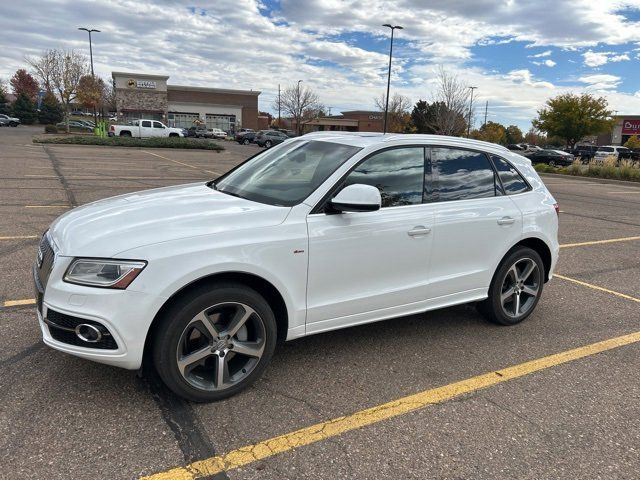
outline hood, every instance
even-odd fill
[[[69,211],[57,219],[50,227],[50,233],[63,256],[111,257],[126,250],[152,244],[196,236],[213,234],[228,231],[282,224],[291,208],[274,206],[254,202],[215,191],[202,183],[149,190],[118,196],[88,204]]]

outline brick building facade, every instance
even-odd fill
[[[258,129],[258,97],[261,92],[257,91],[222,89],[168,85],[168,76],[153,75],[124,72],[113,72],[118,120],[124,122],[142,118],[160,120],[171,126],[186,128],[200,124],[212,128],[219,128],[231,134],[241,127]]]

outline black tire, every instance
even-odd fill
[[[491,282],[487,299],[477,303],[477,308],[480,313],[490,321],[502,325],[510,326],[521,322],[527,318],[535,309],[543,291],[545,274],[544,265],[540,256],[536,251],[527,247],[519,246],[511,250],[503,259],[496,271]],[[537,278],[535,282],[530,282],[536,284],[537,288],[537,293],[535,297],[527,295],[527,303],[531,297],[532,301],[527,305],[527,309],[520,314],[513,315],[515,312],[508,312],[502,301],[502,295],[508,293],[504,290],[504,286],[511,268],[519,262],[526,262],[526,260],[530,260],[534,262],[537,268]]]
[[[125,137],[131,137],[132,135],[130,131],[122,131],[121,133],[120,131],[120,136]]]
[[[18,125],[19,124],[15,122],[11,122],[10,121],[9,126],[13,127],[17,127]]]
[[[555,167],[556,165],[555,161],[554,160],[550,160],[548,164],[551,167]]]
[[[271,148],[272,144],[273,143],[269,140],[267,140],[264,144],[265,148]]]
[[[258,379],[272,358],[275,349],[277,337],[277,327],[273,311],[263,297],[254,290],[241,284],[226,282],[205,285],[186,294],[165,311],[155,332],[152,346],[153,360],[156,371],[167,387],[181,397],[196,402],[207,402],[220,400],[236,394],[250,385]],[[237,382],[220,390],[212,389],[198,388],[188,381],[180,372],[178,365],[178,349],[184,340],[183,335],[195,316],[209,308],[222,304],[235,303],[235,302],[250,306],[264,326],[263,353],[246,376]],[[241,376],[245,374],[244,370],[237,372]]]
[[[248,145],[250,144],[250,140],[246,138],[242,140],[242,144],[244,145]]]
[[[176,133],[171,133],[170,132],[169,137],[178,137],[180,136]]]

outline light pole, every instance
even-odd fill
[[[479,87],[473,86],[469,86],[471,87],[467,87],[471,90],[470,102],[469,109],[468,124],[467,133],[467,137],[468,139],[470,135],[471,119],[472,112],[473,98],[473,91]]]
[[[297,127],[298,134],[299,136],[302,132],[301,125],[302,116],[302,112],[300,110],[300,83],[304,81],[302,80],[298,80],[297,83],[297,95],[296,102],[297,104],[296,109],[298,116],[296,120],[297,123],[296,127]]]
[[[403,27],[398,25],[394,26],[390,24],[384,24],[383,27],[387,27],[391,29],[390,53],[389,54],[388,77],[386,97],[385,106],[383,126],[383,134],[386,134],[387,128],[388,103],[389,103],[390,78],[391,74],[392,54],[393,47],[394,31],[396,29],[403,29]]]
[[[89,37],[90,51],[90,61],[92,78],[95,78],[92,51],[92,38],[91,36],[92,32],[100,33],[100,30],[94,29],[90,29],[83,27],[79,27],[78,30],[80,30],[88,32]],[[97,128],[97,115],[95,105],[94,108],[94,124]]]

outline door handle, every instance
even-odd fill
[[[408,232],[409,237],[410,236],[420,236],[429,234],[431,231],[431,229],[423,226],[417,226]]]
[[[497,223],[500,225],[510,225],[514,223],[515,221],[515,219],[511,217],[502,217],[501,219],[497,220]]]

